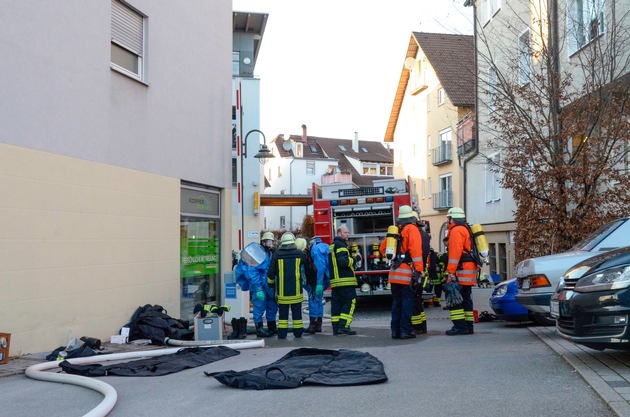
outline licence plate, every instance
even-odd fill
[[[559,310],[559,302],[555,300],[551,300],[551,302],[550,307],[551,307],[550,311],[550,315],[555,318],[559,318],[560,315]]]
[[[522,282],[521,290],[522,289],[527,290],[531,287],[530,286],[529,278],[524,278]]]

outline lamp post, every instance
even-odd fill
[[[266,143],[266,139],[264,134],[261,130],[253,129],[248,132],[244,138],[242,146],[243,146],[242,153],[243,157],[247,159],[247,140],[250,134],[255,133],[259,133],[263,139],[263,143],[260,147],[259,152],[253,157],[260,160],[259,161],[263,166],[270,159],[275,157],[267,146]]]

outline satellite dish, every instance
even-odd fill
[[[413,69],[415,66],[416,61],[414,57],[407,57],[404,62],[404,67],[409,70]]]
[[[285,151],[291,151],[292,149],[292,143],[289,141],[284,141],[283,145],[282,146]]]

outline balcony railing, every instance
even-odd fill
[[[452,162],[452,151],[450,143],[448,144],[432,149],[432,161],[433,165],[440,165]]]
[[[441,210],[448,209],[452,207],[452,191],[443,191],[441,192],[432,194],[432,208],[435,210]]]

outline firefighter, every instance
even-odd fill
[[[307,265],[305,266],[306,278],[306,290],[308,295],[309,317],[309,326],[306,331],[311,334],[322,332],[322,324],[324,308],[323,291],[330,283],[328,276],[328,254],[329,246],[322,242],[320,238],[316,236],[310,240],[306,250],[307,258]]]
[[[357,333],[350,328],[356,303],[356,292],[357,280],[354,271],[354,260],[350,255],[348,248],[349,229],[345,226],[342,226],[337,229],[337,235],[330,246],[328,255],[331,286],[332,291],[331,298],[331,322],[334,335],[354,335]]]
[[[459,207],[453,207],[447,211],[448,231],[448,246],[447,250],[448,260],[446,268],[447,275],[446,283],[459,282],[462,301],[459,305],[450,306],[450,317],[453,323],[453,328],[445,332],[448,336],[474,334],[474,320],[472,294],[472,288],[476,283],[478,272],[478,265],[470,254],[472,249],[471,234],[466,226],[465,211]]]
[[[273,289],[269,288],[266,277],[268,271],[266,271],[260,280],[254,284],[254,290],[252,294],[253,314],[257,337],[269,337],[277,334],[277,329],[276,318],[278,310],[278,306],[275,299],[275,295]],[[275,237],[273,233],[268,231],[262,234],[261,245],[270,259],[273,258]],[[265,331],[263,327],[263,315],[267,320],[267,330]]]
[[[409,205],[400,206],[396,223],[400,225],[399,234],[399,242],[395,257],[392,261],[389,273],[388,280],[391,285],[392,299],[391,328],[393,339],[408,339],[417,337],[413,332],[411,319],[414,307],[414,292],[411,284],[422,282],[424,275],[424,268],[422,246],[422,239],[419,230],[416,226],[417,216]],[[381,244],[380,250],[382,254],[386,254],[387,238]]]
[[[412,288],[414,291],[414,306],[411,318],[412,326],[412,332],[416,335],[427,333],[427,329],[426,314],[424,310],[424,301],[423,294],[427,283],[428,277],[425,270],[425,279],[421,282],[413,283]],[[421,221],[416,211],[413,212],[416,221],[415,223],[420,233],[422,245],[422,257],[424,265],[428,265],[428,255],[430,251],[430,235],[425,230],[424,222]]]
[[[268,275],[268,285],[276,290],[279,310],[278,329],[278,339],[286,339],[288,333],[289,313],[289,308],[291,311],[293,334],[295,338],[301,338],[304,331],[302,317],[302,308],[303,294],[302,281],[304,277],[304,265],[306,262],[306,255],[296,247],[294,234],[287,232],[281,237],[280,246],[271,259]]]
[[[446,254],[439,254],[432,248],[430,248],[429,263],[427,270],[433,289],[434,296],[433,299],[433,307],[441,307],[443,288],[443,284],[445,279],[447,259]]]

